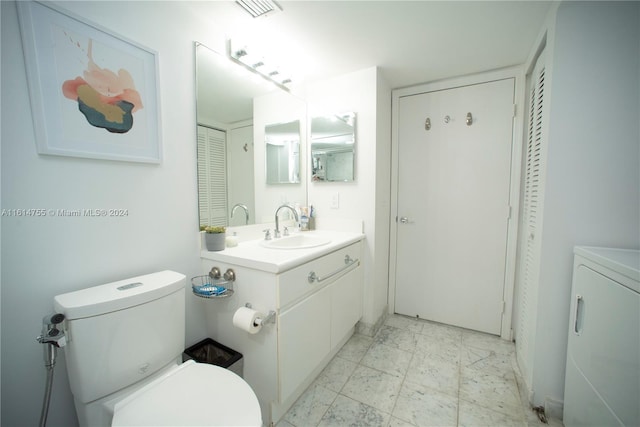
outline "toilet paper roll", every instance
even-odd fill
[[[264,315],[257,311],[246,307],[241,307],[237,309],[233,317],[233,324],[234,326],[251,334],[255,334],[261,330],[262,326],[262,319]]]

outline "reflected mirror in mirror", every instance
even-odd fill
[[[311,121],[311,154],[312,181],[339,182],[349,182],[355,180],[355,121],[356,115],[352,112],[341,114],[335,114],[313,117]]]
[[[283,184],[300,183],[300,122],[297,120],[292,122],[268,125],[265,128],[266,160],[266,180],[267,184]]]

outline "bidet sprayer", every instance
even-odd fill
[[[46,316],[43,319],[42,331],[41,335],[37,337],[37,341],[43,344],[51,344],[59,348],[66,346],[66,338],[64,332],[57,328],[57,325],[61,324],[65,319],[64,315],[60,313],[54,313]]]
[[[61,323],[64,321],[65,317],[62,313],[55,313],[47,315],[43,319],[43,325],[56,325]]]

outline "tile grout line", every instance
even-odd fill
[[[400,397],[400,394],[405,384],[408,373],[412,362],[415,357],[416,351],[416,347],[414,347],[414,349],[411,353],[411,358],[408,365],[406,370],[402,378],[402,383],[401,381],[400,387],[398,391],[398,395],[396,397],[393,407],[391,408],[389,421],[388,425],[390,425],[391,421],[394,416],[393,414],[397,405],[398,401]],[[415,339],[415,332],[414,334],[414,341]],[[411,424],[413,425],[412,421]]]
[[[377,343],[375,336],[377,336],[384,325],[384,322],[380,329],[373,338],[371,343],[367,349],[365,353],[358,363],[358,367],[363,367],[377,371],[386,374],[390,374],[384,371],[362,364],[362,362],[366,355],[373,346]],[[392,415],[398,400],[402,386],[404,383],[404,379],[406,376],[406,371],[401,385],[395,400],[394,404],[389,413],[389,421],[386,426],[390,426]],[[375,409],[375,410],[386,413],[380,409],[362,402],[360,402]],[[393,348],[393,347],[387,345],[380,341],[379,345],[384,345],[388,347]],[[398,328],[393,327],[397,330]],[[392,327],[389,324],[388,326]],[[413,353],[412,356],[413,358]]]
[[[356,367],[348,376],[345,382],[341,386],[339,391],[337,391],[335,396],[332,402],[324,413],[320,420],[316,426],[319,426],[322,422],[322,420],[326,414],[331,408],[339,396],[342,396],[346,398],[352,399],[342,393],[343,389],[344,389],[351,378],[361,364],[362,360],[366,354],[372,346],[375,340],[375,337],[372,337],[372,340],[367,347],[363,354],[356,363]],[[341,358],[337,354],[334,356],[334,360],[336,357]],[[346,360],[352,362],[351,360],[344,358],[341,359]]]

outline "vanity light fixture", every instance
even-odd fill
[[[271,13],[273,13],[283,10],[275,1],[269,0],[236,0],[236,3],[255,18],[261,16],[265,16]]]
[[[264,58],[255,54],[246,46],[237,47],[230,39],[228,45],[228,54],[230,59],[236,63],[246,68],[250,71],[260,76],[268,81],[287,91],[291,90],[286,86],[292,83],[291,78],[274,66],[269,64]]]

